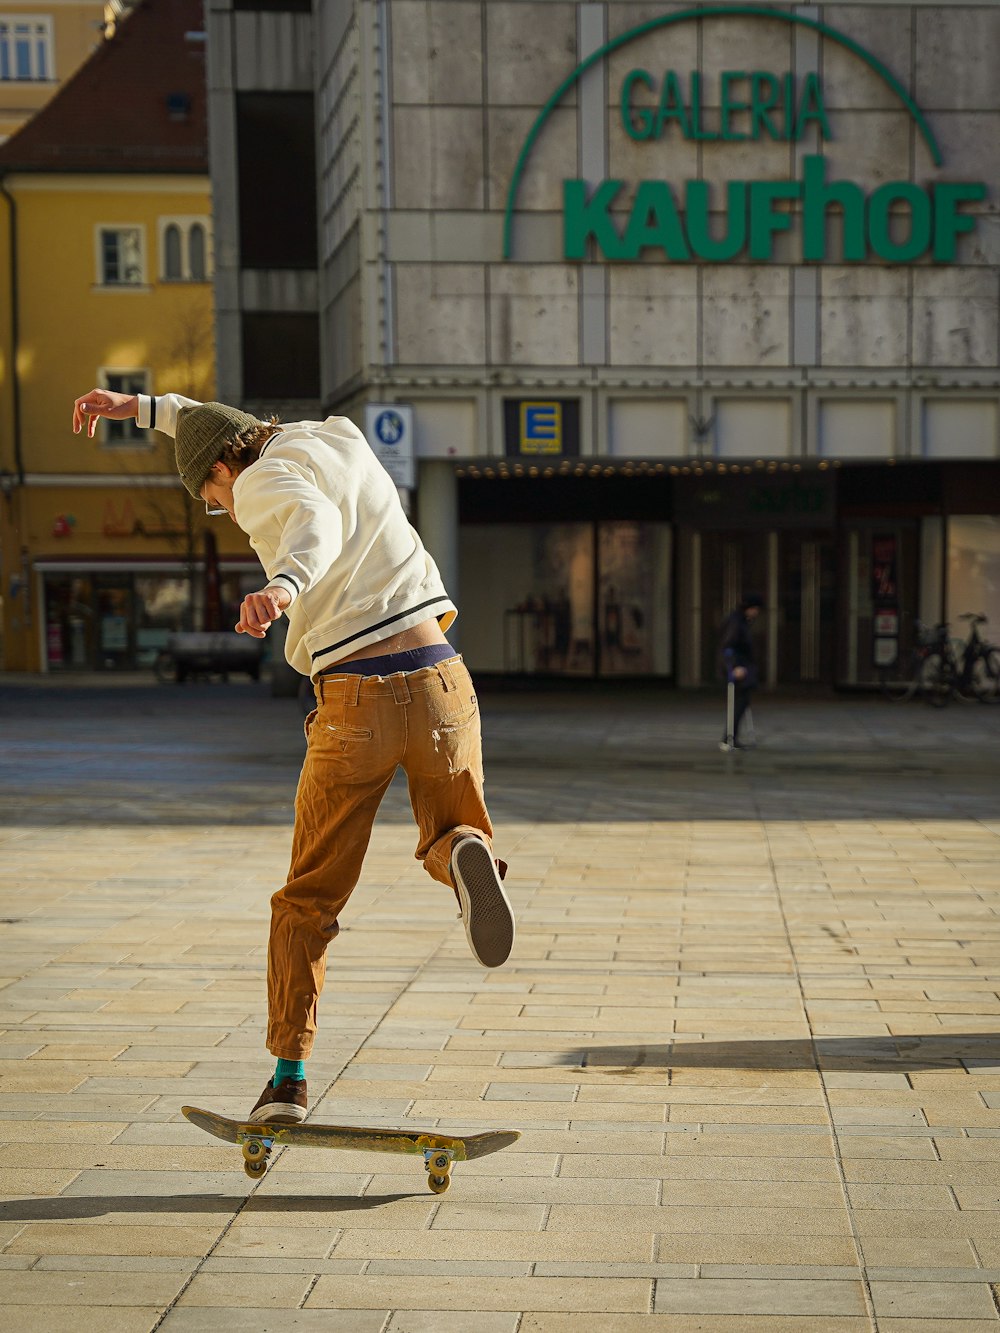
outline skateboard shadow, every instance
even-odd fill
[[[367,1211],[396,1202],[417,1198],[433,1202],[433,1197],[422,1191],[402,1194],[339,1197],[328,1195],[260,1196],[204,1194],[189,1195],[107,1196],[61,1196],[0,1201],[0,1222],[21,1222],[78,1220],[118,1213],[239,1213],[244,1220],[258,1213],[299,1212],[338,1212]]]
[[[897,1072],[952,1068],[970,1063],[976,1067],[1000,1066],[1000,1033],[938,1033],[917,1035],[861,1037],[823,1037],[789,1040],[680,1041],[649,1045],[592,1046],[565,1053],[561,1064],[622,1074],[647,1069],[717,1069],[768,1070],[813,1069],[829,1072]]]

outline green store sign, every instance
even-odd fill
[[[926,187],[904,180],[885,183],[869,193],[855,182],[830,178],[828,160],[819,152],[804,156],[798,180],[731,180],[718,186],[706,180],[687,180],[681,187],[661,178],[637,182],[630,207],[622,210],[629,183],[612,177],[594,186],[579,178],[563,182],[563,255],[568,260],[634,261],[655,254],[670,262],[726,262],[742,256],[761,263],[771,260],[780,234],[800,230],[802,255],[805,262],[866,262],[912,263],[929,255],[941,265],[955,261],[958,236],[974,230],[978,217],[962,208],[987,196],[985,182],[938,182]],[[698,70],[685,75],[671,69],[658,76],[641,67],[625,74],[617,102],[622,129],[633,141],[654,143],[678,138],[705,143],[771,140],[795,143],[814,133],[822,143],[833,139],[821,76],[727,69],[711,85]],[[841,45],[866,64],[890,87],[913,119],[937,167],[943,156],[925,117],[895,76],[871,53],[827,24],[799,15],[756,6],[722,5],[710,10],[690,9],[647,22],[604,45],[579,65],[549,98],[528,134],[514,169],[506,205],[503,242],[504,259],[512,258],[512,233],[518,190],[532,150],[552,110],[588,70],[616,50],[654,30],[685,22],[723,17],[758,18],[806,27]],[[831,247],[827,224],[831,215],[842,218],[840,244]],[[708,104],[719,108],[713,126],[704,110]],[[712,214],[724,215],[724,226],[709,226]]]

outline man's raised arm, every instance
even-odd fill
[[[176,431],[177,414],[181,408],[200,405],[198,401],[176,394],[152,396],[142,394],[128,395],[101,388],[96,388],[75,400],[73,416],[73,431],[78,434],[86,423],[88,438],[94,438],[98,417],[120,420],[135,418],[140,429],[156,429],[172,437]]]

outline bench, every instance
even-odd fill
[[[176,632],[167,639],[166,654],[172,663],[173,677],[177,683],[182,683],[190,676],[220,675],[225,680],[231,672],[244,672],[256,681],[260,676],[264,644],[262,640],[230,631],[206,632]]]

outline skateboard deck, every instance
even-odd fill
[[[449,1188],[453,1162],[477,1159],[507,1148],[520,1138],[520,1131],[490,1131],[464,1136],[454,1136],[416,1129],[399,1129],[344,1126],[305,1122],[291,1124],[241,1122],[198,1107],[184,1106],[181,1113],[194,1125],[217,1138],[241,1146],[246,1173],[254,1179],[264,1175],[273,1146],[295,1145],[331,1149],[413,1154],[423,1156],[429,1187],[434,1193],[442,1193]]]

